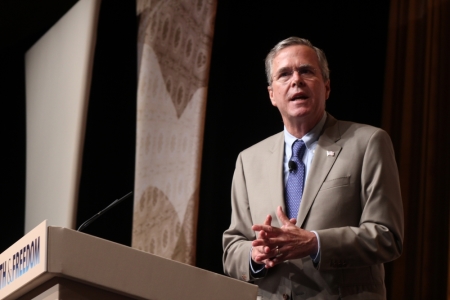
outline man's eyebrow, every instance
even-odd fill
[[[289,72],[293,70],[291,69],[293,68],[289,67],[285,66],[287,67],[283,67],[277,70],[275,74],[276,75],[278,75],[285,72]]]
[[[309,64],[303,64],[299,66],[298,69],[316,69],[313,65]]]

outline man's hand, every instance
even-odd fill
[[[318,243],[316,235],[312,232],[304,230],[296,226],[296,220],[294,219],[289,220],[280,206],[277,210],[277,215],[282,224],[281,228],[271,226],[272,219],[269,215],[263,225],[253,225],[252,228],[255,231],[259,231],[258,238],[252,242],[253,249],[252,254],[252,259],[258,263],[264,263],[267,269],[277,264],[290,259],[298,259],[318,252]]]
[[[260,264],[265,264],[267,268],[267,257],[273,257],[276,255],[275,250],[271,250],[269,246],[260,245],[262,246],[253,246],[251,257],[254,262]],[[264,223],[265,226],[271,226],[271,223],[272,219],[271,215],[268,215]],[[258,236],[258,240],[263,238],[262,234],[265,232],[261,231],[260,231]]]

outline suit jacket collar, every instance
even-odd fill
[[[284,133],[282,132],[277,134],[275,139],[269,150],[271,154],[268,161],[269,165],[269,169],[273,176],[269,175],[271,179],[269,185],[270,183],[270,192],[271,206],[276,213],[276,207],[281,206],[285,212],[284,189],[283,169],[284,149]],[[278,222],[276,215],[273,215],[273,220],[272,224],[275,226],[281,226],[281,224],[277,224]]]
[[[297,226],[302,227],[310,209],[322,185],[340,153],[342,147],[335,143],[341,138],[341,135],[338,123],[336,119],[329,114],[327,114],[327,120],[320,135],[311,166],[311,169],[308,174],[300,207],[299,214],[297,218]]]

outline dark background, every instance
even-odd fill
[[[383,94],[389,7],[389,1],[286,1],[261,1],[221,0],[218,4],[212,54],[204,138],[197,244],[197,266],[222,274],[221,257],[221,234],[229,224],[231,211],[230,196],[231,180],[236,158],[239,152],[270,135],[282,130],[283,126],[277,109],[271,106],[268,96],[264,68],[264,57],[277,42],[292,35],[306,38],[326,52],[331,70],[331,96],[327,103],[327,110],[338,119],[350,120],[380,126]],[[80,187],[77,226],[113,201],[134,188],[137,69],[136,65],[137,23],[134,1],[107,0],[102,2],[99,21]],[[4,229],[0,239],[0,253],[24,235],[25,171],[25,95],[24,52],[76,2],[72,0],[5,0],[0,3],[0,97],[2,105],[2,169],[7,179],[2,181],[1,221]],[[88,227],[85,232],[126,245],[131,245],[132,200],[120,205]]]

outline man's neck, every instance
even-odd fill
[[[320,115],[314,119],[310,120],[301,120],[297,119],[292,122],[284,122],[286,128],[289,133],[299,139],[300,139],[309,132],[319,123],[323,116],[323,114]]]

